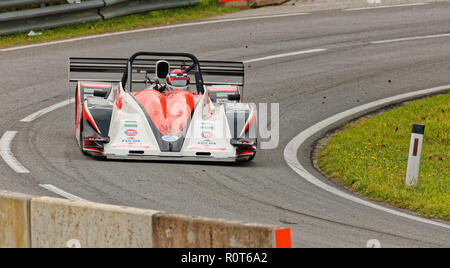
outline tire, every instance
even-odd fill
[[[254,154],[246,161],[249,162],[253,161],[256,156],[256,152],[254,152]]]
[[[80,131],[79,135],[80,139],[80,143],[79,146],[80,150],[83,154],[84,155],[88,156],[89,154],[85,151],[83,149],[83,142],[84,138],[83,129],[83,122],[82,118],[80,118],[79,127],[79,131]],[[82,108],[81,115],[83,115],[83,109],[84,109],[82,105]]]

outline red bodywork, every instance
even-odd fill
[[[163,135],[178,135],[183,129],[186,123],[190,117],[201,95],[191,93],[191,92],[183,90],[176,91],[168,94],[162,93],[152,89],[146,89],[134,94],[135,98],[145,110],[158,130]]]

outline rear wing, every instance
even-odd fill
[[[116,82],[120,82],[124,83],[126,78],[127,67],[129,59],[123,58],[79,58],[73,57],[69,59],[69,82],[85,81],[108,82],[112,83]],[[243,62],[219,61],[199,61],[204,85],[230,85],[243,87],[245,79],[245,71]],[[149,74],[153,75],[155,72],[157,60],[153,59],[134,59],[132,67],[132,73],[143,74]],[[172,68],[186,69],[193,64],[193,60],[171,60],[161,59],[168,61]],[[145,79],[133,79],[131,83],[145,83]],[[190,69],[189,74],[194,74],[196,70]]]

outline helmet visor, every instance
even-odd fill
[[[189,77],[183,76],[181,77],[171,77],[170,76],[169,81],[172,86],[179,87],[183,87],[188,86],[189,82]]]

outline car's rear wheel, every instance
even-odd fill
[[[80,142],[79,147],[81,151],[84,155],[88,155],[88,154],[83,148],[84,139],[83,124],[83,120],[81,115],[81,117],[79,121],[79,132]],[[83,114],[83,107],[81,107],[82,111],[81,110],[81,114],[82,116]]]
[[[238,147],[237,150],[238,161],[245,162],[249,162],[253,160],[255,158],[256,154],[256,148],[255,148],[252,146],[240,146],[242,147]]]

